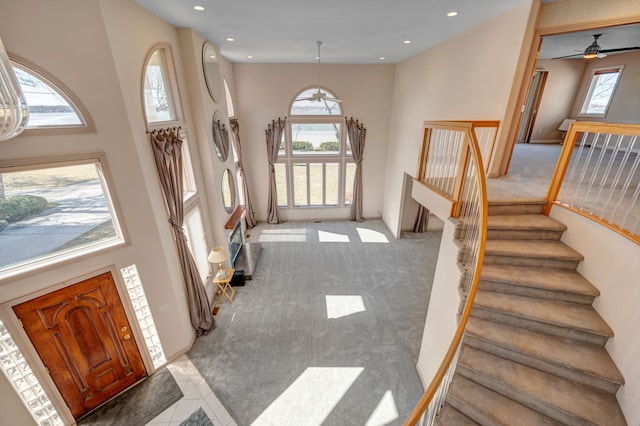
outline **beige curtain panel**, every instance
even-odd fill
[[[182,228],[184,219],[182,170],[183,172],[182,145],[183,141],[179,138],[179,128],[173,128],[154,131],[150,133],[150,140],[157,170],[169,214],[169,223],[172,227],[187,293],[187,299],[190,312],[190,320],[198,336],[210,333],[216,326],[202,281],[199,275],[196,264],[188,247],[186,237]]]
[[[230,126],[233,133],[232,139],[235,151],[237,154],[237,160],[235,163],[237,169],[242,183],[241,190],[243,194],[245,209],[245,222],[247,229],[253,228],[257,223],[249,194],[249,190],[242,161],[241,143],[239,133],[239,124],[237,119],[233,118],[230,121]]]
[[[275,171],[275,163],[277,160],[280,142],[284,133],[286,117],[284,119],[278,118],[278,120],[270,123],[265,131],[266,137],[267,152],[269,167],[270,181],[269,188],[268,211],[268,223],[273,224],[277,224],[281,223],[278,212],[278,202],[276,182]]]
[[[356,165],[354,180],[353,194],[353,198],[350,216],[350,220],[360,222],[364,221],[363,215],[362,200],[363,183],[362,182],[362,170],[361,166],[363,159],[363,155],[365,144],[366,130],[362,124],[352,118],[348,119],[345,117],[347,129],[347,134],[351,147],[352,155]]]

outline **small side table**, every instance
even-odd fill
[[[236,290],[230,285],[232,279],[235,271],[235,269],[225,269],[226,277],[221,279],[214,278],[213,282],[218,286],[219,299],[215,306],[219,305],[223,297],[225,297],[231,302],[233,302],[233,298],[236,294]]]

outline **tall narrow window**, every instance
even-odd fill
[[[612,100],[624,66],[619,67],[594,69],[590,82],[580,113],[581,116],[605,117]]]
[[[164,48],[159,48],[152,53],[147,62],[144,77],[144,100],[147,123],[169,122],[177,119],[173,90],[168,71],[168,56]]]
[[[345,188],[349,167],[354,163],[344,129],[341,104],[337,102],[325,101],[295,100],[291,103],[290,116],[287,120],[287,129],[280,145],[276,167],[276,178],[279,206],[294,208],[325,207],[343,207],[350,204],[350,196],[351,188]],[[295,99],[309,98],[318,88],[303,90]],[[336,97],[327,90],[323,89],[331,97]]]

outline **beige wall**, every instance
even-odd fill
[[[306,88],[317,86],[317,67],[312,64],[256,64],[238,63],[233,66],[237,93],[236,110],[239,118],[244,163],[253,204],[259,221],[267,221],[268,177],[265,135],[265,129],[272,120],[289,115],[290,103],[296,95]],[[363,213],[366,218],[380,217],[383,200],[384,174],[395,65],[342,65],[322,64],[321,69],[321,84],[342,100],[343,115],[359,119],[367,130],[363,164]],[[349,217],[349,209],[279,209],[282,220],[344,219]]]
[[[637,304],[640,299],[640,287],[637,280],[640,275],[640,246],[626,238],[591,220],[571,212],[561,207],[553,206],[550,216],[567,225],[569,229],[563,234],[562,241],[580,252],[586,259],[578,266],[578,271],[596,287],[600,290],[601,294],[594,302],[594,307],[607,323],[614,330],[614,337],[608,340],[606,348],[625,379],[625,383],[616,394],[628,424],[633,425],[640,425],[640,363],[640,343],[637,326],[640,322],[640,311]]]
[[[398,236],[401,222],[400,210],[402,205],[402,180],[405,172],[415,177],[419,152],[422,140],[422,124],[426,120],[504,120],[521,49],[530,11],[530,3],[520,6],[492,20],[398,64],[396,71],[385,179],[383,219],[391,231]]]
[[[560,143],[564,137],[564,132],[558,131],[558,127],[565,118],[572,118],[571,111],[577,91],[586,63],[582,60],[539,60],[536,69],[548,71],[548,75],[531,138],[531,143]]]
[[[8,302],[114,265],[116,269],[133,264],[138,267],[165,352],[168,358],[177,356],[190,346],[194,335],[189,319],[181,274],[172,235],[166,221],[167,217],[145,130],[141,101],[142,64],[150,48],[158,42],[170,42],[175,57],[185,113],[189,115],[178,35],[175,28],[128,0],[89,2],[78,0],[61,0],[53,3],[30,0],[16,2],[2,0],[0,19],[3,41],[8,51],[30,61],[51,73],[71,89],[87,108],[95,122],[97,131],[89,134],[34,136],[22,135],[0,144],[0,158],[6,160],[39,157],[74,155],[80,153],[101,152],[105,154],[113,184],[113,196],[120,207],[128,238],[125,246],[38,273],[1,282],[0,303]],[[16,404],[9,411],[2,410],[3,423],[24,424],[28,415],[21,404]],[[14,392],[5,380],[0,380],[2,394]],[[195,156],[202,154],[196,143]],[[187,120],[187,126],[192,127],[191,120]],[[202,205],[208,206],[205,196]]]

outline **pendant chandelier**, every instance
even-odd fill
[[[0,141],[8,140],[20,134],[26,126],[28,121],[28,110],[24,95],[18,82],[12,66],[10,62],[6,51],[0,38]]]

